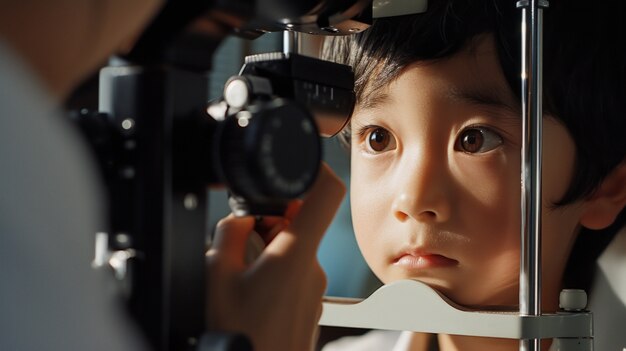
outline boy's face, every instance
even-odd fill
[[[506,84],[491,37],[477,37],[475,45],[443,61],[417,63],[406,68],[398,78],[357,107],[352,118],[352,154],[351,195],[352,213],[357,240],[366,260],[376,275],[385,283],[400,279],[416,278],[438,289],[459,304],[475,307],[493,305],[514,306],[518,305],[520,228],[520,163],[522,123],[517,100]],[[551,118],[544,118],[543,237],[543,275],[544,309],[555,310],[562,274],[578,225],[581,207],[577,204],[554,210],[551,205],[560,199],[568,187],[574,164],[574,144],[563,126]]]

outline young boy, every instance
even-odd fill
[[[408,278],[420,279],[456,302],[474,309],[518,309],[520,230],[520,166],[522,129],[520,87],[521,10],[516,8],[516,1],[476,0],[431,0],[425,14],[377,20],[370,29],[356,36],[328,40],[324,49],[326,58],[353,66],[356,77],[357,104],[346,136],[351,148],[351,202],[354,227],[360,249],[372,271],[385,283]],[[585,1],[552,0],[544,13],[544,30],[543,247],[543,312],[557,311],[559,291],[565,287],[589,289],[592,276],[575,267],[586,267],[589,273],[600,252],[625,224],[626,186],[626,35],[624,2],[610,1],[594,6]],[[518,350],[518,340],[439,335],[436,342],[440,350]],[[403,349],[418,350],[422,335],[412,334]]]

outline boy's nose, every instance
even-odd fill
[[[430,157],[422,157],[399,170],[393,196],[392,209],[394,217],[403,223],[411,219],[420,222],[446,222],[451,216],[451,206],[449,173],[443,168],[445,163],[445,156],[438,160],[432,160],[435,156],[431,155]]]

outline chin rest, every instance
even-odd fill
[[[589,308],[593,312],[594,326],[594,346],[596,350],[621,350],[626,349],[626,334],[623,329],[626,324],[626,226],[618,232],[609,245],[598,259],[594,281],[591,290]]]

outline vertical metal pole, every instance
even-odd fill
[[[283,32],[283,53],[287,55],[291,53],[295,53],[296,54],[301,53],[301,40],[300,33],[293,31],[289,30]]]
[[[522,9],[522,99],[523,131],[521,163],[522,181],[521,204],[521,215],[522,221],[521,236],[520,289],[519,291],[520,315],[541,316],[541,212],[542,190],[541,186],[542,146],[542,52],[543,8],[548,7],[548,0],[525,0],[517,2],[517,6]],[[520,340],[520,351],[540,351],[540,339],[535,339]]]

